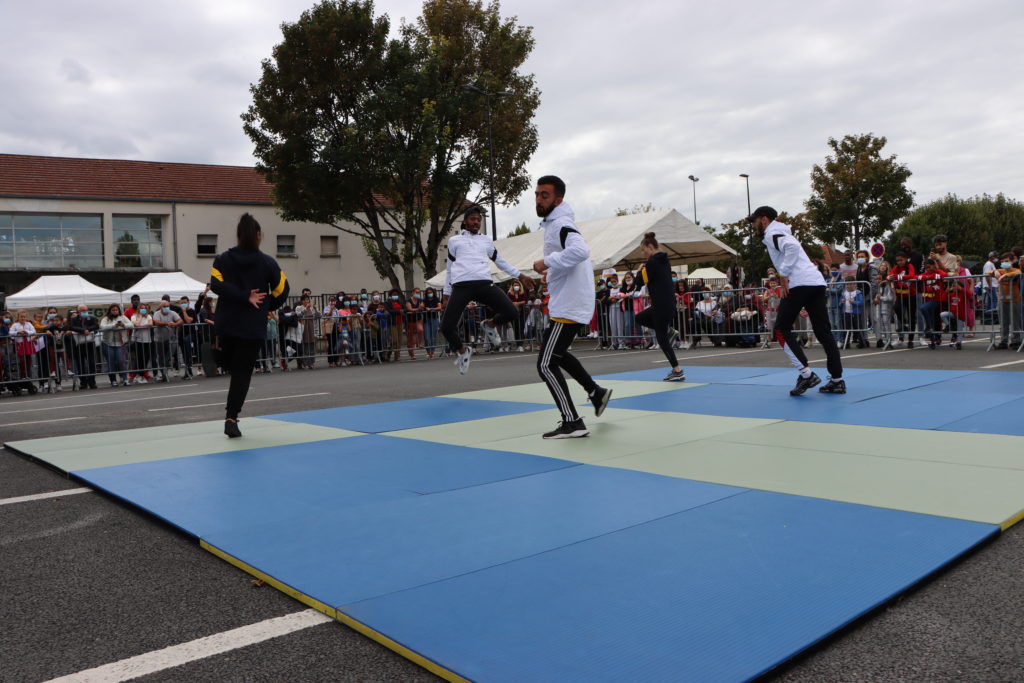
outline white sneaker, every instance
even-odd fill
[[[148,380],[143,377],[139,377],[141,378],[137,378],[137,382],[136,383],[141,385],[144,384],[148,384]]]
[[[473,350],[471,346],[467,346],[465,353],[457,353],[455,364],[460,374],[465,375],[468,371],[469,366]]]
[[[501,346],[502,342],[501,338],[493,324],[489,324],[486,322],[482,322],[481,326],[485,333],[485,337],[492,347],[497,348]]]

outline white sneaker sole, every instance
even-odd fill
[[[557,439],[578,438],[585,437],[589,435],[589,430],[585,429],[581,430],[577,430],[573,432],[565,434],[560,434],[549,436],[546,435],[541,438],[548,439]]]

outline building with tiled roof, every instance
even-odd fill
[[[213,256],[235,244],[235,228],[240,214],[250,212],[261,222],[264,234],[263,250],[277,257],[296,289],[309,286],[316,293],[385,286],[365,254],[359,239],[328,225],[282,221],[272,204],[271,187],[253,167],[0,154],[0,292],[15,293],[40,275],[77,273],[99,286],[121,290],[135,283],[148,272],[180,270],[201,281],[208,280]]]

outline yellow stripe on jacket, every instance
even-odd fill
[[[224,278],[221,272],[216,268],[211,268],[211,273],[212,277],[221,282],[224,282]]]
[[[286,284],[286,278],[285,274],[282,269],[280,272],[280,279],[278,285],[272,290],[271,295],[276,298],[280,296],[283,292]]]

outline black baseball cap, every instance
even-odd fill
[[[483,217],[484,213],[483,208],[478,205],[473,205],[466,209],[463,214],[464,218],[472,214],[479,214]]]
[[[933,244],[943,243],[947,243],[948,239],[946,235],[940,234],[933,237]]]
[[[756,219],[762,216],[766,216],[772,221],[776,220],[778,213],[775,209],[769,206],[761,206],[754,210],[747,218],[747,222],[751,223]]]

